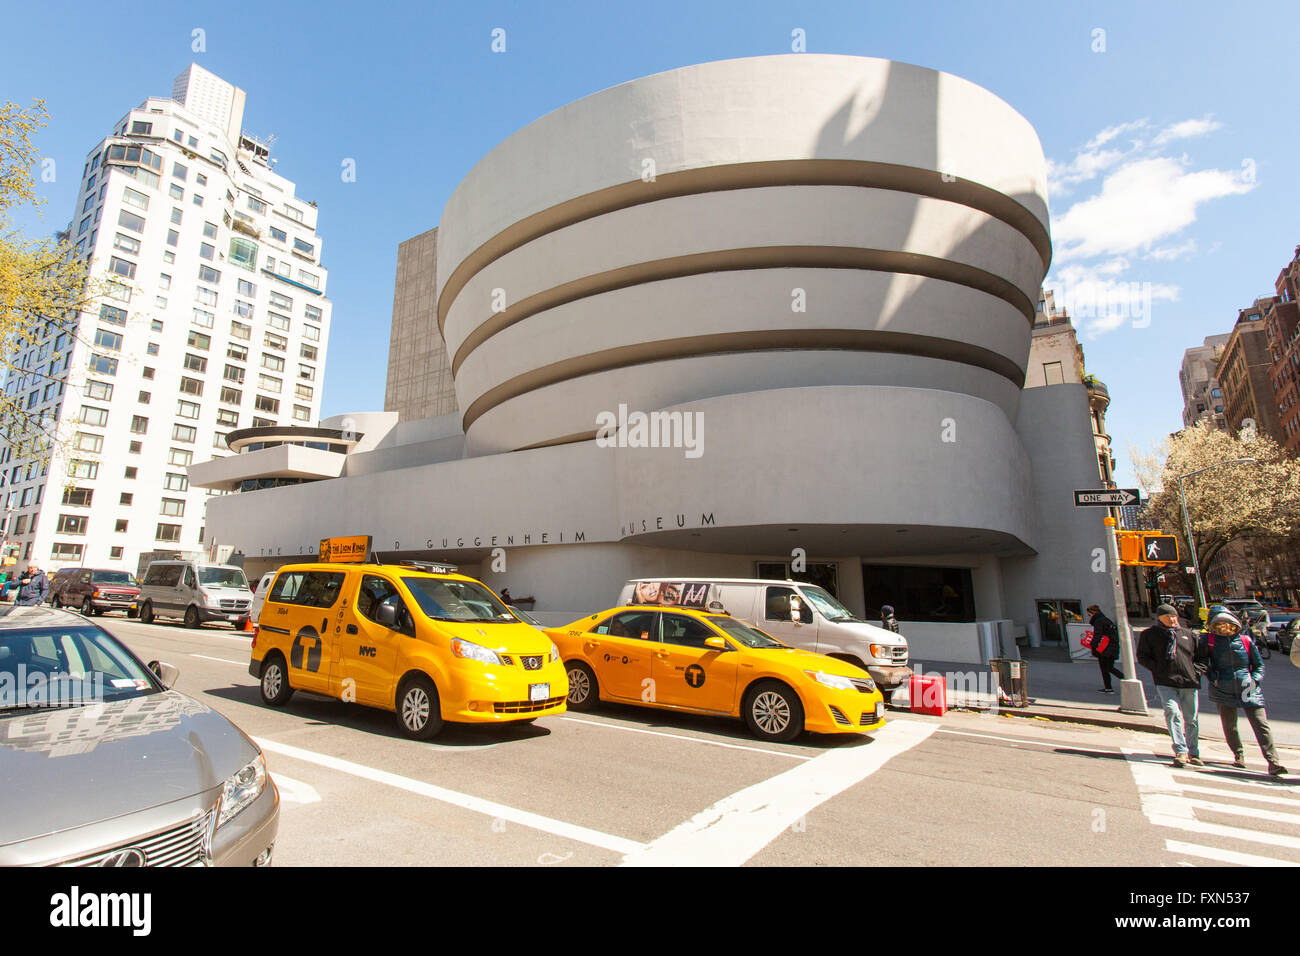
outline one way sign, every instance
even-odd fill
[[[1115,489],[1111,490],[1074,490],[1075,507],[1095,506],[1118,507],[1131,504],[1140,500],[1140,493],[1138,489]]]

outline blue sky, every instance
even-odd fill
[[[1300,240],[1294,92],[1300,67],[1276,40],[1295,31],[1294,4],[1149,2],[1139,4],[679,2],[616,5],[557,1],[542,3],[227,3],[193,8],[164,4],[141,16],[104,3],[11,4],[0,41],[0,97],[22,103],[43,96],[53,119],[36,143],[62,172],[41,190],[48,202],[43,219],[18,222],[28,232],[50,232],[68,221],[84,154],[122,114],[149,95],[169,95],[172,78],[192,60],[247,90],[246,130],[278,137],[272,152],[303,198],[317,200],[334,315],[322,414],[382,408],[397,243],[436,225],[451,190],[484,153],[526,123],[581,96],[647,74],[707,60],[790,52],[792,29],[805,31],[808,51],[877,56],[944,70],[971,80],[1005,99],[1035,126],[1052,167],[1052,212],[1056,259],[1047,282],[1075,313],[1090,370],[1107,383],[1113,399],[1108,419],[1123,485],[1133,483],[1127,447],[1146,448],[1182,425],[1177,373],[1183,350],[1231,327],[1239,309],[1266,292]],[[506,30],[506,53],[490,51],[493,29]],[[342,181],[342,162],[356,160],[356,182]],[[193,52],[194,30],[202,30],[206,50]],[[1149,321],[1129,304],[1151,302]]]

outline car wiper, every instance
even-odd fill
[[[57,709],[75,706],[85,706],[96,703],[100,703],[103,701],[89,700],[77,700],[73,701],[62,701],[55,703],[29,704],[18,704],[0,708],[0,714],[9,715],[23,713],[32,713],[49,709]]]

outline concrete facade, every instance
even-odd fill
[[[1247,419],[1254,421],[1257,433],[1267,435],[1284,444],[1277,406],[1273,396],[1271,376],[1272,365],[1264,314],[1274,303],[1273,297],[1261,297],[1252,306],[1242,310],[1225,346],[1218,373],[1218,377],[1224,400],[1224,414],[1228,430],[1237,433]]]
[[[414,421],[456,412],[456,403],[448,355],[436,321],[435,285],[436,281],[437,228],[404,241],[398,246],[385,400],[385,409],[397,413],[401,422]]]
[[[1205,337],[1202,345],[1185,350],[1179,376],[1180,386],[1184,402],[1183,421],[1185,426],[1190,426],[1201,420],[1210,421],[1216,428],[1227,429],[1227,421],[1224,411],[1224,400],[1218,378],[1218,370],[1230,333]]]
[[[1032,637],[1039,598],[1114,604],[1109,578],[1095,561],[1105,542],[1100,513],[1072,507],[1070,489],[1100,487],[1088,389],[1077,383],[1024,390],[1036,305],[1050,257],[1044,159],[1033,128],[1003,101],[960,78],[904,64],[846,56],[794,55],[706,63],[636,80],[568,104],[511,136],[473,168],[447,202],[437,236],[437,317],[455,381],[457,414],[390,426],[369,451],[349,453],[340,478],[214,499],[208,516],[216,537],[238,547],[253,571],[315,552],[320,537],[368,532],[383,558],[440,557],[518,595],[536,595],[538,616],[558,623],[610,604],[627,578],[655,574],[756,576],[757,565],[800,555],[833,570],[841,600],[861,615],[870,607],[865,582],[888,570],[905,590],[894,603],[935,604],[911,569],[950,575],[973,612],[930,611],[902,626],[918,658],[979,662],[981,622],[999,622]]]

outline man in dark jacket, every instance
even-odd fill
[[[1113,694],[1111,679],[1112,675],[1122,680],[1124,676],[1114,665],[1120,653],[1118,625],[1102,613],[1098,606],[1092,605],[1087,610],[1090,616],[1089,624],[1093,629],[1092,653],[1098,659],[1103,680],[1102,693]]]
[[[1156,610],[1158,623],[1142,632],[1137,645],[1137,662],[1151,671],[1162,706],[1173,745],[1175,766],[1204,766],[1199,754],[1198,713],[1198,697],[1201,679],[1208,669],[1208,645],[1199,634],[1181,626],[1176,609],[1163,603]]]
[[[49,590],[49,582],[44,572],[40,570],[36,563],[32,562],[28,567],[27,571],[19,580],[19,588],[15,602],[19,606],[29,606],[43,603]]]

